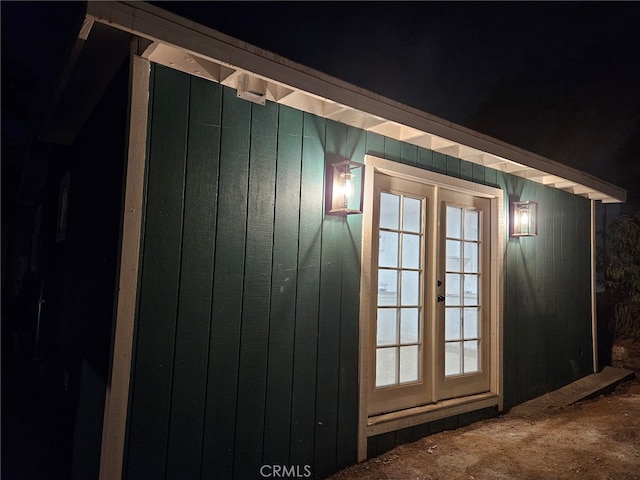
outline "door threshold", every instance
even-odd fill
[[[484,393],[465,397],[445,400],[436,403],[368,417],[366,431],[367,437],[378,435],[384,433],[418,425],[432,421],[437,420],[494,406],[499,405],[499,396],[491,392]]]

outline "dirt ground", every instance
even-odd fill
[[[640,381],[637,375],[635,380],[619,385],[614,392],[556,410],[533,416],[519,416],[514,413],[508,413],[500,417],[481,421],[464,428],[431,435],[413,443],[400,446],[378,457],[338,472],[331,480],[372,480],[385,479],[412,480],[557,479],[640,479]]]

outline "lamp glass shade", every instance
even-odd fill
[[[329,213],[338,215],[361,214],[363,198],[364,164],[346,160],[340,162],[332,163],[331,169],[328,173],[332,178],[330,195],[331,197]]]
[[[513,202],[513,223],[512,236],[516,237],[529,236],[537,236],[538,206],[537,202],[531,201]]]

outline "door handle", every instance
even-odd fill
[[[438,294],[437,297],[437,302],[441,302],[445,301],[445,296],[441,294]]]

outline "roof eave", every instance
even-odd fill
[[[87,20],[103,23],[146,39],[151,42],[142,55],[152,61],[235,88],[239,88],[239,81],[245,76],[262,80],[266,99],[412,144],[428,148],[509,173],[595,200],[611,203],[625,202],[627,191],[584,172],[450,122],[301,65],[144,2],[130,2],[92,1],[87,4]]]

